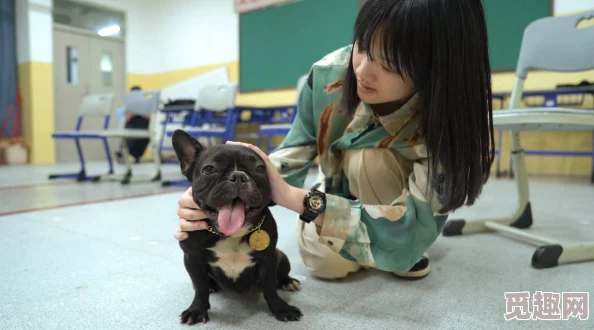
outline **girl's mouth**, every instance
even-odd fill
[[[357,81],[357,86],[360,91],[364,93],[371,93],[375,91],[376,90],[372,88],[365,85],[358,80]]]

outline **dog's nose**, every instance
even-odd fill
[[[245,173],[241,171],[235,171],[230,174],[229,180],[233,182],[241,182],[243,183],[248,181],[248,179]]]

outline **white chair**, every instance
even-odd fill
[[[55,139],[67,139],[74,140],[81,167],[80,171],[76,173],[69,173],[53,174],[49,175],[49,179],[75,179],[80,182],[90,180],[96,180],[97,176],[87,176],[84,155],[80,143],[80,139],[98,139],[103,141],[104,146],[108,161],[109,169],[107,174],[113,174],[113,164],[108,144],[106,138],[99,135],[97,131],[89,131],[81,130],[84,118],[104,118],[103,130],[107,130],[109,125],[111,109],[113,105],[114,93],[108,93],[106,94],[92,94],[84,97],[79,107],[79,114],[74,131],[60,132],[56,132],[51,135]]]
[[[239,114],[235,107],[237,91],[237,83],[227,83],[225,84],[213,84],[202,87],[199,91],[190,122],[189,126],[181,127],[185,131],[206,146],[233,140],[237,123],[239,118]],[[188,182],[186,178],[181,180],[171,180],[162,182],[162,186],[180,185],[187,186]],[[172,137],[174,131],[167,131],[166,134],[168,138]]]
[[[237,83],[227,83],[225,84],[214,84],[206,85],[199,90],[195,105],[194,119],[191,127],[185,128],[186,132],[196,138],[205,145],[211,145],[223,143],[233,139],[235,135],[235,131],[239,114],[235,110],[237,91]],[[173,132],[168,132],[168,136],[171,136]]]
[[[160,106],[160,90],[152,91],[132,91],[127,94],[124,109],[124,116],[130,113],[143,116],[150,116],[149,124],[147,129],[129,129],[123,128],[98,132],[98,135],[107,138],[118,138],[122,140],[124,160],[127,172],[123,175],[110,175],[98,177],[95,181],[112,180],[120,180],[122,184],[127,184],[134,182],[161,181],[161,162],[158,150],[158,138],[156,135],[157,116]],[[130,156],[125,139],[131,138],[148,138],[152,154],[155,167],[155,174],[148,178],[132,178],[132,172]]]
[[[527,230],[532,224],[532,215],[529,197],[529,186],[525,161],[520,139],[520,131],[589,130],[594,129],[594,111],[562,108],[540,108],[520,109],[524,83],[529,70],[539,70],[563,72],[574,72],[594,69],[594,26],[577,28],[579,22],[594,17],[594,10],[565,17],[549,17],[537,20],[528,25],[524,32],[516,73],[516,77],[510,101],[510,109],[497,111],[492,115],[495,129],[510,130],[512,143],[511,149],[518,194],[518,203],[511,217],[469,221],[461,219],[447,221],[443,231],[443,236],[464,235],[489,231],[499,232],[537,247],[532,258],[532,267],[537,268],[547,268],[569,263],[594,260],[594,242],[562,242],[551,238],[534,235]]]

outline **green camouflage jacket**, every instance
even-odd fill
[[[436,195],[428,201],[429,193],[426,189],[427,177],[427,158],[425,146],[415,132],[418,121],[417,113],[412,109],[416,95],[399,112],[405,111],[404,115],[388,118],[377,117],[365,102],[361,104],[355,116],[347,116],[340,105],[343,80],[350,57],[351,45],[332,52],[312,66],[307,82],[299,94],[297,115],[290,131],[284,141],[270,156],[286,182],[295,187],[303,187],[309,169],[317,156],[326,180],[327,205],[319,241],[343,257],[364,266],[395,272],[409,270],[437,238],[448,215],[438,213],[439,206]],[[350,194],[349,183],[343,171],[343,157],[346,150],[359,148],[390,148],[411,162],[413,167],[402,195],[388,205],[366,205]]]

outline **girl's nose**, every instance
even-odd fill
[[[375,64],[371,61],[365,56],[356,70],[356,74],[358,78],[365,82],[370,82],[372,81],[374,76],[373,71],[373,64]]]

